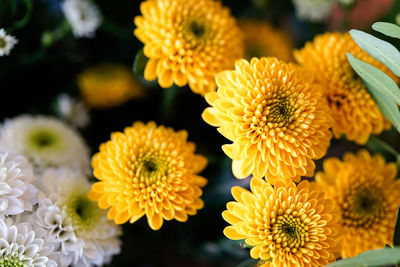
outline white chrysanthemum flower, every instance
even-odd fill
[[[81,128],[86,126],[89,124],[90,118],[88,110],[83,103],[83,102],[73,98],[66,94],[60,94],[57,99],[57,111],[61,117],[77,127]]]
[[[10,35],[7,35],[4,29],[0,29],[0,56],[9,55],[10,52],[15,45],[16,44],[18,43],[18,40],[14,37]]]
[[[34,230],[29,222],[17,222],[10,218],[5,219],[5,216],[0,216],[0,266],[19,267],[25,266],[34,267],[53,267],[58,266],[57,262],[53,259],[57,259],[58,255],[53,250],[55,247],[47,243],[45,237],[41,235],[41,233]]]
[[[89,200],[87,196],[90,189],[90,185],[85,176],[76,171],[65,168],[49,169],[43,173],[38,185],[40,190],[39,197],[39,206],[36,213],[33,222],[46,230],[50,242],[54,242],[59,244],[58,251],[62,252],[61,266],[92,266],[96,265],[100,266],[110,261],[113,255],[119,253],[120,249],[120,242],[118,238],[120,234],[120,228],[112,222],[107,219],[106,212],[98,207],[96,203]]]
[[[323,20],[327,18],[335,4],[339,1],[337,0],[293,0],[293,3],[295,7],[297,16],[302,19],[309,20],[315,22],[323,21]]]
[[[8,152],[0,151],[0,214],[8,215],[16,215],[24,212],[25,211],[32,211],[33,207],[38,201],[37,195],[39,191],[31,184],[34,176],[32,167],[24,157],[20,155],[14,155]]]
[[[100,11],[96,5],[92,1],[88,0],[66,0],[61,3],[61,7],[67,19],[71,25],[74,36],[78,38],[85,37],[94,38],[95,32],[100,25],[101,21],[101,15]]]
[[[52,117],[40,116],[35,117],[28,115],[22,115],[6,121],[0,128],[0,149],[23,155],[32,163],[36,172],[39,173],[44,169],[48,167],[56,167],[63,166],[80,170],[85,173],[90,173],[90,158],[88,149],[84,141],[76,131],[63,122]]]

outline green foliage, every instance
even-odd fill
[[[377,89],[370,85],[371,84],[366,83],[368,90],[377,103],[378,107],[384,116],[392,123],[394,127],[396,127],[397,131],[400,132],[400,113],[396,104],[390,97],[384,94],[381,94]]]
[[[132,69],[135,74],[143,76],[144,71],[148,58],[144,55],[143,50],[144,49],[142,49],[138,51],[135,57]]]
[[[338,261],[327,265],[327,267],[373,267],[393,265],[399,263],[400,263],[400,247],[393,248],[386,248],[375,250],[373,250],[362,253],[355,257]]]
[[[363,80],[368,90],[375,100],[379,108],[383,114],[396,128],[400,133],[400,112],[396,103],[400,106],[400,90],[396,83],[387,75],[375,67],[368,64],[356,58],[348,52],[347,54],[348,60],[352,67]],[[338,261],[327,266],[350,266],[354,267],[361,266],[383,266],[400,263],[400,206],[399,208],[393,238],[393,243],[396,247],[395,248],[385,247],[384,249],[368,251],[353,258]],[[356,30],[351,30],[350,33],[355,42],[364,50],[377,60],[385,64],[395,75],[400,76],[400,53],[394,46],[389,43],[364,32]],[[373,25],[373,29],[388,36],[396,38],[400,38],[400,27],[390,23],[378,22]],[[384,150],[398,157],[398,153],[387,144],[376,138],[369,141],[369,146]]]
[[[365,82],[369,84],[374,88],[381,94],[386,95],[394,100],[398,104],[400,104],[400,92],[398,87],[396,83],[387,75],[382,71],[375,67],[364,62],[359,60],[349,53],[346,53],[348,60],[357,74],[361,76]]]
[[[371,135],[366,145],[371,151],[380,153],[387,152],[397,158],[399,156],[396,150],[391,146],[385,142],[376,137],[372,135]]]
[[[396,38],[400,38],[400,27],[392,23],[382,22],[377,22],[373,24],[372,27],[374,30],[391,37]]]
[[[400,76],[400,52],[391,44],[387,42],[373,36],[367,33],[357,30],[351,30],[350,33],[354,41],[364,50],[374,58],[387,66],[392,72],[398,76]]]
[[[384,73],[378,69],[362,61],[357,59],[349,53],[347,53],[348,60],[354,69],[357,73],[364,81],[369,91],[375,100],[379,108],[384,115],[398,130],[400,133],[400,113],[396,105],[395,101],[400,104],[400,94],[399,89],[393,80]]]
[[[400,133],[400,113],[396,103],[400,105],[400,92],[398,87],[394,81],[387,75],[375,67],[368,64],[356,58],[352,55],[347,53],[348,60],[356,72],[364,81],[369,91],[375,100],[379,108],[383,114],[396,128]],[[350,33],[355,42],[364,50],[377,60],[386,65],[392,72],[398,76],[400,76],[400,53],[394,46],[389,43],[364,32],[356,30],[351,30]],[[394,24],[384,23],[376,23],[374,28],[387,35],[396,37],[400,32],[400,28]]]
[[[12,32],[12,30],[23,28],[27,25],[31,18],[33,10],[33,4],[32,0],[24,0],[20,1],[14,0],[0,0],[0,25],[2,25],[2,28],[6,28],[6,32]],[[6,23],[10,20],[11,24]]]
[[[33,9],[33,5],[32,0],[24,0],[24,3],[26,10],[25,14],[21,20],[16,21],[13,27],[14,29],[18,29],[24,27],[29,21],[31,17]]]

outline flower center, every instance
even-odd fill
[[[7,267],[29,267],[34,265],[32,265],[27,263],[15,257],[9,256],[2,256],[4,257],[0,257],[0,266]]]
[[[153,173],[153,172],[157,171],[158,167],[156,162],[155,159],[150,159],[145,161],[144,160],[143,167],[144,171],[149,173]]]
[[[342,104],[346,101],[347,97],[346,94],[337,92],[333,92],[332,94],[328,94],[327,99],[330,106],[336,106],[337,109],[341,108]]]
[[[0,37],[0,48],[5,48],[7,44],[6,40],[5,39]]]
[[[272,225],[271,228],[272,238],[277,248],[288,248],[288,250],[295,250],[300,247],[303,247],[308,240],[309,242],[308,233],[308,226],[305,225],[299,217],[286,214],[282,214],[284,215],[280,215],[275,219],[271,220]]]
[[[161,180],[162,178],[166,176],[168,166],[167,165],[163,159],[158,157],[154,155],[146,155],[140,160],[139,160],[136,171],[137,173],[137,177],[138,177],[146,183],[146,185],[149,185]]]
[[[87,17],[85,12],[82,10],[80,12],[80,19],[81,21],[85,21]]]
[[[186,42],[193,48],[202,48],[207,39],[208,34],[209,36],[209,31],[207,26],[205,22],[201,19],[191,19],[189,20],[184,22],[182,26],[183,27],[184,37]]]
[[[204,24],[201,23],[197,21],[193,21],[192,23],[191,21],[189,28],[193,35],[197,38],[202,38],[205,33],[206,29],[204,25]]]
[[[383,214],[384,208],[382,205],[383,201],[380,192],[377,192],[377,190],[372,190],[369,188],[358,188],[348,195],[343,205],[343,210],[342,215],[345,220],[345,224],[349,225],[358,226],[365,226],[367,227],[374,223],[379,221]]]
[[[83,229],[89,228],[92,224],[97,219],[99,215],[99,211],[95,202],[89,200],[85,194],[75,195],[71,196],[69,201],[67,205],[67,211],[72,220],[75,229],[85,228]]]
[[[283,123],[282,122],[286,124],[290,122],[290,119],[293,112],[292,113],[293,109],[292,106],[290,102],[287,98],[283,98],[281,99],[277,99],[275,103],[272,104],[270,110],[271,118],[271,122],[279,123]]]
[[[28,137],[29,140],[32,146],[37,149],[45,149],[53,146],[57,144],[59,138],[57,134],[50,130],[44,129],[38,129],[40,130],[33,131]]]
[[[263,139],[267,138],[267,134],[269,133],[272,128],[275,132],[286,131],[290,128],[292,122],[297,117],[296,112],[300,113],[301,110],[297,110],[295,101],[287,97],[279,97],[268,99],[262,99],[260,95],[256,97],[261,99],[257,99],[252,106],[253,111],[248,110],[252,117],[250,125],[250,129],[256,133],[254,134],[260,135]]]

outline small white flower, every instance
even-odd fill
[[[100,25],[101,21],[101,15],[100,11],[96,5],[92,1],[88,0],[66,0],[61,3],[61,7],[67,19],[71,25],[74,36],[78,38],[85,37],[94,37],[95,32]]]
[[[81,128],[86,126],[89,124],[90,118],[88,110],[83,103],[83,102],[73,98],[66,94],[61,94],[57,99],[57,110],[60,116],[71,123],[77,127]]]
[[[22,213],[25,211],[32,211],[33,207],[38,201],[37,195],[38,191],[31,183],[33,180],[34,174],[31,166],[23,156],[19,155],[14,155],[8,152],[0,151],[0,213],[8,216]]]
[[[319,22],[324,20],[327,18],[335,4],[339,1],[337,0],[293,0],[293,3],[295,7],[297,16],[302,19],[309,20],[315,22]]]
[[[18,40],[14,37],[10,35],[7,35],[4,29],[0,29],[0,57],[5,55],[9,55],[10,52],[14,46],[14,45],[18,43]]]
[[[0,216],[0,266],[21,266],[44,267],[53,267],[57,266],[57,262],[53,259],[57,259],[58,255],[51,250],[55,247],[48,244],[43,236],[32,228],[31,224],[27,222],[17,222],[10,218],[5,219],[5,216]]]
[[[38,186],[40,190],[39,197],[39,206],[33,220],[32,221],[40,227],[46,230],[49,241],[58,245],[58,251],[62,253],[61,262],[61,266],[100,266],[110,261],[112,256],[120,252],[120,242],[118,238],[120,234],[120,228],[112,222],[107,219],[106,212],[100,209],[95,202],[89,200],[87,196],[90,189],[90,185],[86,177],[78,172],[65,168],[49,169],[44,172],[39,180]]]
[[[22,115],[13,119],[7,120],[0,128],[0,149],[23,155],[29,160],[34,167],[35,172],[39,173],[44,169],[48,167],[55,167],[64,166],[83,171],[85,173],[90,173],[90,168],[89,151],[84,141],[77,132],[66,124],[52,117],[40,116],[35,117],[28,115]]]

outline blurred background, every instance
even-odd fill
[[[209,163],[202,175],[208,179],[208,184],[204,189],[205,207],[185,223],[166,221],[160,231],[150,230],[144,217],[134,224],[123,225],[122,253],[114,258],[111,266],[251,266],[257,263],[249,258],[248,249],[241,246],[240,242],[231,241],[223,236],[223,228],[228,224],[220,217],[227,201],[232,200],[230,188],[235,185],[247,187],[249,180],[236,180],[231,173],[231,160],[221,151],[221,145],[228,142],[216,130],[201,119],[201,113],[208,106],[203,97],[192,92],[188,87],[163,89],[156,83],[143,80],[143,63],[146,59],[140,52],[143,45],[133,34],[134,27],[133,18],[140,14],[139,8],[142,1],[122,0],[99,0],[95,2],[102,14],[102,22],[93,38],[76,38],[68,28],[58,0],[0,0],[0,27],[20,40],[9,56],[0,57],[0,88],[1,92],[0,121],[25,113],[60,116],[60,93],[79,100],[82,96],[79,79],[81,73],[94,66],[105,63],[116,63],[124,65],[142,93],[112,107],[91,107],[86,103],[90,122],[79,130],[94,154],[98,150],[98,146],[109,139],[111,132],[120,131],[138,120],[147,122],[151,120],[178,130],[185,129],[189,132],[189,140],[197,144],[197,153],[207,156]],[[336,1],[323,20],[317,21],[299,16],[296,6],[289,0],[224,0],[223,4],[229,7],[235,18],[268,21],[277,28],[287,37],[293,48],[299,48],[317,34],[327,31],[345,31],[354,28],[370,31],[370,26],[375,20],[395,22],[400,10],[400,1],[376,0]],[[341,156],[344,151],[356,151],[359,147],[343,139],[333,141],[327,156]],[[400,150],[400,141],[395,131],[387,131],[379,137]],[[375,152],[383,152],[389,161],[395,158],[370,141],[368,147]],[[317,161],[318,171],[322,161]]]

